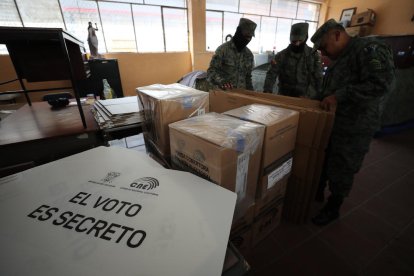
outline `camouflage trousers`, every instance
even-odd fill
[[[327,149],[324,166],[321,177],[321,181],[328,181],[330,190],[333,195],[339,195],[343,197],[348,196],[353,184],[354,176],[360,169],[365,156],[369,150],[369,146],[372,139],[372,134],[356,134],[332,133],[329,145]]]

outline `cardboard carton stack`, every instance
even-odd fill
[[[166,167],[170,167],[169,124],[171,123],[195,116],[203,114],[209,111],[209,94],[177,83],[168,85],[156,84],[144,87],[137,88],[138,102],[140,108],[144,113],[143,133],[147,151],[157,160]]]
[[[293,154],[293,158],[292,171],[286,191],[286,195],[284,200],[283,213],[284,218],[291,222],[302,223],[308,219],[309,215],[310,206],[314,199],[320,176],[324,159],[324,152],[328,142],[334,118],[334,113],[321,110],[319,106],[320,102],[307,99],[252,92],[244,90],[235,90],[231,93],[217,90],[210,92],[210,111],[221,113],[244,106],[254,104],[261,104],[281,107],[299,112],[299,119],[295,147]]]
[[[252,245],[256,244],[279,225],[281,217],[287,182],[292,166],[292,153],[295,147],[297,128],[299,117],[299,112],[283,108],[273,106],[257,104],[252,104],[228,111],[223,114],[235,117],[244,120],[260,124],[266,127],[265,131],[259,177],[256,193],[256,197],[254,209],[254,221],[252,225]],[[245,232],[249,222],[249,218],[245,218],[242,222],[233,222],[232,238],[240,236],[239,232]]]
[[[263,138],[265,127],[258,124],[244,121],[225,115],[214,113],[210,113],[203,115],[191,118],[170,124],[170,133],[171,159],[173,168],[179,169],[191,172],[217,184],[229,190],[236,192],[238,196],[234,218],[234,222],[244,216],[253,209],[255,199],[261,159]],[[211,199],[213,204],[215,199]]]
[[[376,15],[374,11],[370,9],[369,9],[365,12],[364,12],[353,15],[350,23],[350,27],[346,28],[346,32],[347,31],[349,35],[354,36],[358,35],[359,36],[366,36],[371,34],[373,26],[375,25],[376,19]]]

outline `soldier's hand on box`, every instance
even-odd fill
[[[321,108],[328,111],[332,111],[335,110],[337,103],[336,97],[335,95],[331,95],[324,98],[321,103]]]
[[[227,83],[225,83],[220,87],[225,90],[232,89],[233,89],[233,85],[229,82]]]

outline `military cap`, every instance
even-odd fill
[[[297,23],[291,26],[290,39],[291,42],[301,40],[303,41],[307,39],[308,33],[309,24],[307,23]]]
[[[246,34],[251,36],[255,36],[255,31],[257,24],[254,22],[246,18],[240,18],[239,25],[238,25],[242,31]]]
[[[314,43],[313,50],[317,51],[320,47],[321,42],[324,35],[331,29],[339,27],[343,29],[343,26],[339,23],[333,19],[329,19],[329,20],[325,22],[322,26],[319,27],[315,33],[311,38],[311,41]]]

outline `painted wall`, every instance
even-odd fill
[[[175,53],[150,53],[146,54],[126,53],[106,54],[105,57],[118,59],[118,63],[120,72],[124,95],[129,96],[136,95],[135,89],[140,86],[144,86],[157,83],[162,84],[168,84],[176,82],[183,76],[192,71],[191,60],[191,56],[190,52],[179,52]]]
[[[371,34],[382,35],[391,35],[414,34],[414,24],[411,20],[414,14],[414,0],[336,0],[325,1],[328,4],[326,20],[332,18],[339,20],[343,9],[357,7],[356,13],[360,13],[370,9],[375,10],[377,18],[376,23]]]

